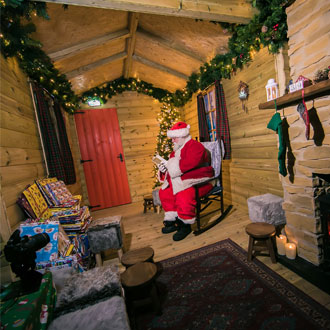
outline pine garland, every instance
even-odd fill
[[[29,77],[37,82],[58,98],[63,107],[67,112],[72,113],[79,108],[79,101],[85,101],[91,97],[99,97],[105,102],[109,98],[126,90],[134,90],[151,96],[161,101],[165,97],[170,98],[169,102],[175,107],[180,107],[186,104],[197,90],[202,90],[215,81],[223,78],[230,79],[231,75],[251,60],[255,52],[259,51],[261,47],[268,47],[269,53],[277,53],[279,49],[287,40],[287,28],[285,8],[293,0],[253,0],[253,5],[259,9],[259,14],[255,15],[248,25],[227,24],[221,23],[222,27],[232,34],[228,44],[229,50],[227,54],[218,54],[208,63],[203,64],[200,68],[199,73],[193,73],[189,78],[185,88],[174,93],[155,87],[151,84],[133,79],[125,79],[121,78],[92,89],[78,97],[72,90],[71,85],[67,78],[55,68],[50,58],[42,51],[40,42],[32,39],[29,35],[35,30],[35,26],[30,22],[22,26],[21,17],[30,20],[33,14],[49,20],[45,3],[25,0],[0,0],[1,8],[1,27],[0,42],[2,54],[6,57],[16,56],[21,67]]]

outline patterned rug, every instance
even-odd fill
[[[159,271],[157,283],[162,303],[162,315],[156,316],[149,312],[153,309],[143,308],[137,311],[135,328],[139,330],[158,329],[220,330],[227,329],[267,329],[271,330],[302,329],[330,329],[330,311],[325,308],[288,282],[255,258],[252,263],[247,261],[247,253],[230,239],[222,241],[158,263]]]

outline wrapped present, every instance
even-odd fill
[[[5,288],[1,295],[1,329],[46,329],[52,320],[56,299],[56,292],[52,280],[52,274],[49,272],[43,275],[39,289],[35,292],[16,297],[7,299],[4,296],[13,296],[13,292],[19,291],[20,281],[11,283],[7,288]]]
[[[67,209],[68,208],[72,208],[79,209],[82,196],[80,195],[75,195],[73,196],[66,186],[63,181],[58,181],[57,178],[46,178],[48,179],[43,179],[35,181],[38,187],[46,201],[48,206],[52,213]]]
[[[66,233],[60,223],[59,226],[58,245],[58,253],[59,257],[66,257],[76,252],[75,246],[70,239]]]
[[[33,184],[28,186],[22,193],[31,207],[34,213],[37,218],[41,218],[48,219],[52,217],[52,213],[49,211],[47,203],[39,189],[36,183]]]
[[[55,178],[48,178],[36,180],[35,182],[45,199],[48,205],[49,206],[54,205],[52,200],[51,195],[50,195],[45,187],[47,184],[52,183],[58,181],[57,178],[53,177]]]
[[[57,215],[58,219],[66,232],[69,234],[74,233],[80,232],[84,231],[87,227],[89,223],[90,213],[88,207],[84,206],[79,210],[75,210],[71,209],[64,211],[58,212]]]
[[[46,261],[38,262],[36,265],[36,270],[41,273],[43,273],[47,271],[47,270],[52,271],[59,269],[65,268],[72,267],[76,269],[78,268],[78,258],[76,254],[62,258],[58,258],[54,260],[50,261]]]
[[[55,182],[51,182],[45,185],[45,189],[47,190],[51,197],[53,202],[54,202],[54,205],[61,205],[72,200],[73,198],[72,194],[71,193],[67,188],[64,182],[62,181],[57,181]]]
[[[37,234],[43,233],[47,233],[51,241],[43,248],[37,251],[36,252],[37,257],[35,262],[54,260],[58,258],[58,243],[59,221],[52,221],[48,220],[40,221],[40,219],[27,219],[24,223],[20,224],[20,237],[27,236],[33,236]]]
[[[82,257],[89,256],[89,243],[87,234],[83,233],[85,234],[80,234],[69,236],[73,243],[76,250]]]

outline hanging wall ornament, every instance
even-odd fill
[[[242,110],[245,111],[247,110],[245,106],[244,101],[248,99],[249,93],[249,88],[247,84],[241,81],[240,82],[238,87],[239,97],[240,101],[241,99],[242,105]]]

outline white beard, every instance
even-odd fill
[[[185,142],[185,138],[179,138],[178,143],[174,143],[173,141],[173,147],[174,151],[176,151],[181,147],[183,146]]]

